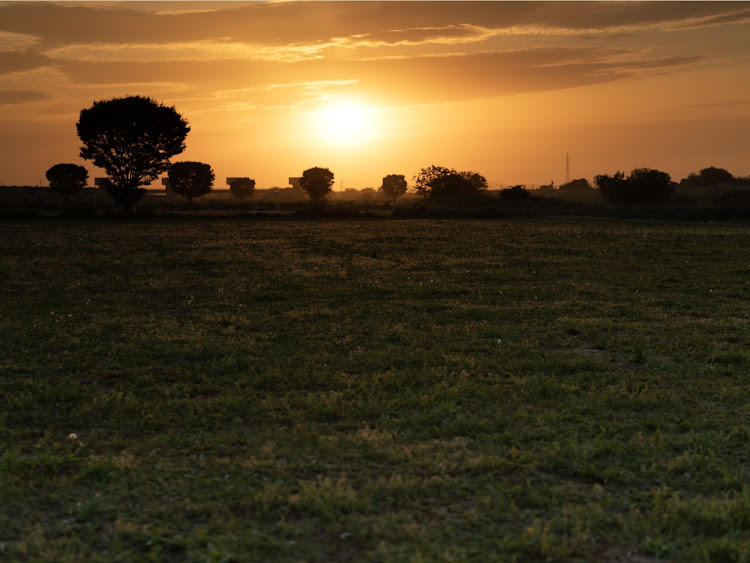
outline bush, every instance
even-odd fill
[[[637,168],[632,171],[630,176],[626,177],[623,172],[618,171],[613,176],[605,175],[599,175],[595,176],[595,182],[600,191],[601,197],[611,203],[628,205],[662,203],[669,200],[674,192],[674,186],[668,173],[653,169],[645,168]]]
[[[532,195],[530,193],[525,187],[524,185],[516,185],[511,187],[501,190],[498,196],[500,200],[507,201],[523,201],[531,199]]]

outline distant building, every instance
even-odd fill
[[[579,178],[568,182],[559,187],[559,189],[564,190],[585,190],[592,189],[587,179],[583,178]]]
[[[171,185],[169,177],[165,177],[161,179],[161,183],[165,186],[165,195],[171,197],[179,197],[179,194],[178,194],[172,190],[171,189]]]
[[[289,184],[292,188],[292,190],[301,192],[302,191],[301,182],[301,177],[290,177],[288,181],[289,181]]]

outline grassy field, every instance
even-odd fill
[[[1,224],[0,277],[0,560],[391,561],[598,560],[605,561],[750,561],[750,306],[750,226],[726,224],[681,224],[578,220],[454,221],[265,221],[212,219],[203,221],[16,221]]]

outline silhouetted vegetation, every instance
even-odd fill
[[[170,158],[185,150],[185,138],[190,129],[187,123],[173,107],[167,107],[140,95],[95,102],[92,107],[82,110],[76,128],[83,145],[80,152],[81,157],[92,161],[95,165],[104,169],[110,177],[111,183],[106,189],[115,202],[128,212],[146,195],[143,187],[157,179],[158,175],[168,170]]]
[[[479,174],[471,171],[458,171],[444,167],[433,165],[422,169],[415,179],[415,191],[425,199],[453,197],[475,194],[488,189],[487,180]]]
[[[242,200],[248,199],[253,194],[255,187],[255,180],[244,177],[234,179],[230,184],[230,192],[236,197]]]
[[[587,179],[583,178],[575,179],[559,187],[560,190],[575,190],[592,189]]]
[[[404,175],[391,174],[383,178],[382,184],[380,190],[386,195],[392,198],[395,203],[397,198],[406,193],[408,187]]]
[[[524,185],[516,185],[511,187],[501,190],[498,196],[501,200],[508,201],[522,201],[531,199],[532,196],[530,192],[526,189]]]
[[[686,178],[681,181],[679,185],[686,186],[708,186],[731,185],[735,184],[735,177],[729,172],[722,168],[717,168],[712,166],[701,170],[698,174],[692,173]]]
[[[168,174],[171,190],[180,195],[186,197],[191,205],[193,199],[207,194],[211,191],[215,177],[214,173],[210,166],[204,163],[191,161],[184,161],[171,164]]]
[[[301,177],[300,184],[303,190],[317,205],[324,200],[327,194],[331,192],[334,180],[334,175],[328,168],[314,167],[304,171]]]
[[[618,171],[613,175],[599,175],[595,176],[595,182],[599,189],[602,198],[611,203],[627,205],[649,203],[662,203],[668,201],[675,191],[668,173],[657,170],[646,168],[637,168],[632,171],[630,176],[626,177],[623,172]]]
[[[86,186],[88,178],[88,172],[84,166],[68,163],[60,163],[51,167],[46,171],[45,175],[50,185],[50,189],[64,198],[65,204],[65,209],[68,209],[69,201],[70,196],[80,193]]]

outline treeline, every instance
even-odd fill
[[[92,106],[81,111],[75,128],[82,143],[79,156],[106,170],[108,180],[104,187],[115,203],[125,212],[133,211],[146,193],[145,187],[166,172],[168,176],[167,189],[187,199],[188,203],[211,192],[215,176],[210,164],[196,161],[171,162],[172,158],[186,150],[185,141],[190,128],[186,120],[173,108],[139,95],[94,102]],[[673,181],[668,173],[651,168],[636,168],[627,175],[619,171],[595,176],[594,183],[603,201],[614,205],[662,204],[672,199],[677,186],[750,186],[750,177],[735,177],[726,170],[712,166],[691,174],[679,183]],[[413,190],[425,202],[446,202],[478,198],[488,193],[488,183],[485,177],[475,171],[462,171],[434,165],[422,169],[413,179]],[[45,171],[51,189],[66,200],[84,190],[89,174],[82,165],[61,162]],[[335,174],[328,168],[314,167],[303,171],[298,184],[315,206],[320,206],[333,189]],[[535,194],[521,184],[500,191],[498,202],[531,202],[555,187],[546,185]],[[377,190],[395,202],[410,189],[404,174],[387,174]],[[254,193],[255,182],[249,178],[235,178],[230,184],[230,190],[238,199],[247,199]],[[559,191],[587,190],[591,188],[586,179],[577,179],[560,187]]]

